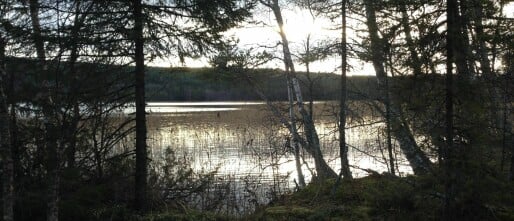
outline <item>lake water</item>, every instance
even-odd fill
[[[235,192],[233,197],[237,200],[245,200],[250,191],[256,197],[254,204],[265,203],[270,200],[271,195],[290,191],[294,188],[297,177],[293,153],[286,145],[287,130],[274,118],[264,103],[258,102],[203,102],[171,103],[149,103],[147,108],[148,114],[148,142],[152,162],[156,165],[161,165],[167,149],[172,149],[178,159],[186,159],[193,171],[200,173],[215,171],[214,176],[219,181],[231,181]],[[361,168],[383,172],[387,171],[384,126],[380,119],[369,114],[361,114],[365,116],[348,118],[349,124],[346,129],[347,141],[350,147],[349,159],[354,177],[361,177],[367,174]],[[331,102],[316,102],[314,110],[315,125],[319,135],[323,154],[329,165],[337,172],[339,171],[339,148],[335,114],[337,109]],[[304,154],[303,172],[307,182],[312,178],[311,174],[314,164],[311,158]],[[398,167],[401,174],[411,173],[410,169],[399,153],[399,148],[395,148]],[[240,191],[246,188],[248,193]]]

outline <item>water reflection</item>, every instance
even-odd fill
[[[217,202],[217,208],[234,215],[242,215],[286,192],[293,190],[296,186],[297,174],[293,151],[285,145],[288,132],[272,115],[265,104],[257,102],[202,102],[198,103],[150,103],[148,121],[148,143],[154,169],[166,163],[164,156],[169,147],[177,156],[189,164],[196,173],[215,172],[215,182],[207,192],[195,196],[190,201],[200,209],[212,208],[209,202]],[[380,118],[368,113],[363,116],[350,118],[346,133],[349,150],[349,160],[354,177],[361,177],[367,175],[366,169],[382,172],[388,171],[385,143],[384,124]],[[337,173],[340,168],[338,133],[336,129],[335,105],[328,102],[317,102],[314,106],[314,118],[324,158]],[[314,160],[303,152],[302,170],[306,182],[311,180],[314,169]],[[394,152],[396,163],[397,174],[403,175],[412,172],[396,146]]]
[[[265,104],[257,102],[201,102],[197,103],[150,103],[148,109],[150,113],[148,120],[150,154],[153,160],[162,158],[166,148],[172,148],[176,154],[189,160],[193,169],[197,171],[216,171],[216,177],[230,177],[240,184],[249,177],[255,177],[261,188],[263,197],[269,186],[279,185],[286,190],[291,190],[295,185],[297,174],[293,155],[291,149],[285,146],[285,140],[288,135],[287,130],[280,125],[267,110]],[[368,174],[361,169],[370,169],[380,172],[388,171],[387,162],[384,145],[383,122],[370,123],[378,119],[368,116],[359,122],[352,121],[346,132],[347,136],[347,141],[350,147],[349,158],[353,173],[355,177],[361,177]],[[317,102],[315,112],[316,128],[318,132],[323,154],[329,165],[337,172],[340,168],[338,134],[336,128],[336,117],[323,111],[330,108],[330,102]],[[303,173],[307,181],[311,180],[314,161],[304,153]],[[401,155],[396,147],[397,166],[402,174],[411,172]],[[259,201],[265,202],[266,198]]]

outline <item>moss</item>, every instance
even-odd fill
[[[146,216],[142,221],[217,221],[234,220],[234,217],[225,216],[220,214],[216,214],[208,212],[202,212],[194,210],[189,210],[185,212],[183,211],[170,211],[163,213],[151,215]]]
[[[275,220],[302,219],[308,219],[306,218],[313,214],[313,212],[311,209],[299,206],[275,206],[277,207],[272,207],[265,209],[265,213],[264,216],[271,219]]]
[[[305,188],[291,195],[287,195],[267,206],[260,208],[254,213],[239,219],[241,220],[268,220],[272,221],[293,220],[341,220],[345,221],[378,220],[439,220],[440,216],[443,189],[440,178],[431,176],[412,176],[399,178],[399,177],[376,175],[342,182],[334,191],[334,179],[310,184]],[[456,201],[456,203],[461,202],[460,208],[465,208],[461,211],[455,210],[455,214],[464,220],[474,219],[489,220],[493,218],[499,220],[514,220],[514,208],[511,204],[514,194],[512,184],[484,177],[481,181],[480,186],[488,186],[494,188],[487,191],[481,191],[481,201],[471,202],[475,205],[480,205],[483,209],[474,211],[473,217],[461,215],[472,208],[467,200]],[[181,211],[179,212],[168,212],[164,214],[154,215],[143,220],[154,221],[183,220],[234,220],[234,217],[228,217],[195,211]],[[463,194],[469,194],[463,190]],[[467,199],[463,197],[459,199]]]
[[[352,212],[349,217],[350,220],[363,220],[361,221],[371,220],[369,214],[371,210],[371,208],[366,206],[357,206],[352,209]]]
[[[286,197],[280,202],[275,202],[273,207],[265,208],[265,213],[256,213],[253,220],[265,220],[271,217],[275,220],[289,220],[293,219],[308,220],[373,220],[377,219],[396,220],[404,220],[413,219],[421,213],[419,202],[427,201],[416,193],[423,194],[425,193],[416,189],[423,186],[415,183],[417,178],[410,177],[406,178],[401,178],[377,175],[342,182],[342,184],[333,191],[335,180],[329,180],[308,185],[305,189]],[[302,212],[293,215],[293,208],[303,208]],[[425,215],[425,217],[434,217],[431,215]],[[423,220],[421,217],[416,219]]]

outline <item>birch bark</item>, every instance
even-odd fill
[[[269,1],[260,0],[261,3],[272,10],[276,19],[282,44],[284,65],[286,66],[286,75],[292,86],[294,96],[296,99],[296,104],[303,121],[305,129],[306,139],[308,145],[315,162],[317,175],[320,179],[337,177],[337,174],[328,166],[323,158],[323,155],[320,148],[319,139],[312,117],[305,108],[300,86],[299,82],[296,76],[296,73],[289,46],[289,42],[284,30],[284,22],[278,0],[267,0]]]

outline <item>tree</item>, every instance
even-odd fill
[[[503,155],[504,155],[509,145],[510,147],[511,158],[510,161],[510,169],[508,174],[508,178],[512,183],[514,180],[514,133],[512,127],[508,129],[508,125],[506,122],[512,121],[512,111],[514,108],[512,102],[511,102],[514,98],[514,50],[514,43],[511,42],[508,52],[505,55],[504,61],[506,66],[504,94],[504,116],[503,133]],[[509,112],[511,116],[509,118]],[[502,163],[503,161],[503,156],[502,157]]]
[[[128,65],[135,61],[136,65],[137,126],[137,151],[136,187],[141,187],[135,197],[140,199],[146,197],[147,161],[146,150],[141,150],[140,146],[146,147],[146,136],[140,136],[147,125],[139,119],[144,119],[144,62],[159,56],[175,56],[183,60],[187,56],[196,56],[208,52],[212,46],[220,43],[223,37],[222,32],[232,27],[249,15],[248,11],[254,4],[241,1],[229,0],[205,1],[153,1],[149,2],[111,1],[45,1],[31,0],[15,2],[16,6],[5,13],[10,16],[6,23],[2,17],[2,37],[4,26],[12,26],[7,32],[13,36],[11,49],[17,49],[12,54],[19,56],[22,52],[37,57],[37,65],[27,69],[27,73],[34,73],[36,81],[27,80],[38,93],[27,101],[33,105],[35,128],[43,115],[45,141],[30,143],[36,147],[37,151],[44,151],[44,164],[46,173],[37,175],[44,177],[47,185],[47,220],[55,220],[59,219],[59,208],[61,175],[65,175],[67,180],[70,173],[79,173],[72,179],[84,179],[88,174],[91,153],[99,175],[98,181],[102,176],[102,161],[106,161],[108,148],[98,151],[92,140],[83,140],[92,133],[95,138],[106,132],[90,131],[90,127],[96,127],[95,122],[114,110],[123,106],[133,94],[127,94],[125,85],[127,78],[111,79],[96,85],[88,85],[88,77],[97,79],[96,73],[102,71],[110,72],[109,76],[129,70]],[[126,136],[131,130],[125,130],[127,123],[122,121],[119,128],[113,131],[114,137]],[[146,206],[144,200],[137,200],[141,205],[134,205],[144,210]],[[113,138],[107,147],[119,142],[120,138]],[[87,63],[97,65],[95,71],[83,69],[92,68]],[[29,154],[25,162],[38,157]],[[62,174],[60,169],[71,169]],[[121,158],[126,158],[130,154],[124,154]],[[23,91],[24,95],[33,92]],[[171,21],[181,20],[176,24]],[[14,117],[16,112],[11,109]],[[113,123],[105,121],[103,124]]]
[[[337,177],[336,173],[327,165],[324,159],[320,148],[319,139],[312,117],[305,108],[300,86],[297,78],[295,69],[287,37],[284,31],[284,23],[280,6],[278,0],[259,0],[260,3],[271,10],[275,17],[281,38],[283,57],[287,79],[288,87],[290,87],[296,99],[298,109],[302,118],[304,124],[306,140],[308,145],[306,148],[313,157],[316,165],[317,176],[322,179]]]
[[[0,153],[2,177],[2,198],[3,212],[2,216],[4,221],[10,221],[14,220],[14,173],[13,156],[11,147],[10,120],[6,94],[5,91],[5,86],[7,82],[6,61],[5,50],[7,42],[6,36],[4,36],[5,31],[0,26]],[[4,5],[0,5],[0,12],[3,12]]]
[[[45,1],[32,0],[28,1],[11,2],[4,15],[8,16],[4,21],[2,17],[2,32],[12,36],[9,50],[13,50],[10,55],[19,56],[21,50],[36,55],[37,59],[32,63],[30,59],[18,58],[9,58],[9,70],[14,73],[19,63],[26,65],[24,71],[11,74],[9,92],[10,96],[28,97],[28,93],[32,95],[29,100],[22,101],[33,106],[29,111],[33,114],[20,124],[26,130],[21,133],[20,140],[30,134],[29,130],[39,130],[41,121],[43,126],[41,131],[44,135],[44,139],[35,138],[35,143],[30,143],[25,140],[21,142],[16,136],[18,132],[16,127],[17,107],[18,98],[11,98],[11,121],[13,126],[12,139],[13,151],[16,151],[16,155],[22,155],[15,158],[14,163],[18,169],[17,175],[28,168],[21,168],[32,160],[31,164],[44,166],[44,173],[40,172],[33,173],[27,172],[17,179],[29,180],[34,176],[44,177],[44,183],[39,179],[39,185],[45,185],[46,190],[45,199],[47,220],[58,220],[60,215],[59,207],[61,187],[62,151],[66,149],[66,142],[78,135],[74,133],[69,136],[67,128],[63,129],[67,125],[66,106],[63,101],[70,94],[75,99],[81,91],[78,87],[70,87],[77,91],[72,91],[62,87],[62,76],[66,76],[60,66],[61,62],[66,55],[65,51],[71,48],[70,72],[75,72],[74,67],[78,57],[78,45],[79,32],[87,13],[81,13],[80,0],[68,4],[63,1]],[[67,17],[60,16],[59,12],[67,11],[76,17],[75,24],[71,26],[73,30],[70,39],[67,31],[68,23]],[[28,90],[16,91],[15,85],[30,85]],[[75,151],[71,151],[71,155],[68,166],[74,164]],[[14,75],[20,75],[19,80],[14,83]],[[73,6],[77,6],[75,12],[68,9]],[[7,63],[4,55],[2,59],[3,64]],[[78,126],[78,122],[75,123],[74,129]],[[30,153],[35,149],[37,154]],[[85,4],[92,7],[92,4]],[[2,86],[6,85],[3,81]]]
[[[302,171],[299,141],[297,140],[296,136],[293,136],[293,144],[295,160],[295,164],[298,175],[298,179],[299,187],[303,189],[306,185],[304,178],[303,171]],[[289,130],[292,131],[292,134],[297,134],[298,132],[296,122],[296,115],[294,111],[294,98],[293,91],[291,87],[287,87],[288,95],[289,107],[288,105],[289,111],[289,119],[291,123],[290,128]]]
[[[58,139],[56,122],[57,118],[55,111],[56,107],[54,102],[56,98],[54,94],[56,88],[51,88],[57,85],[52,79],[46,59],[46,52],[44,46],[44,42],[42,34],[39,8],[40,10],[40,4],[38,0],[29,0],[29,6],[32,29],[32,39],[36,49],[37,58],[39,63],[38,70],[43,75],[43,84],[41,104],[44,117],[45,135],[46,163],[46,169],[48,174],[47,205],[47,221],[57,221],[59,218],[59,204],[60,168],[60,164],[59,153],[57,143]]]
[[[341,176],[345,179],[352,179],[348,157],[348,146],[346,142],[346,133],[345,133],[347,113],[347,99],[348,87],[347,83],[348,57],[347,26],[347,14],[349,1],[345,0],[340,2],[341,8],[335,13],[341,16],[341,39],[339,44],[337,44],[338,50],[330,50],[334,46],[330,44],[329,45],[323,44],[314,49],[316,50],[311,50],[310,45],[310,34],[307,38],[305,49],[305,54],[301,56],[301,62],[306,65],[309,90],[311,97],[314,83],[310,76],[310,62],[318,60],[322,60],[329,56],[332,51],[339,51],[341,58],[341,72],[340,83],[341,85],[339,97],[339,108],[337,125],[339,134],[339,147],[341,166],[341,170],[338,179],[338,183]],[[340,3],[333,3],[329,1],[300,1],[298,3],[300,7],[308,9],[312,14],[317,13],[324,14],[320,11],[325,11],[327,7],[337,7]],[[311,117],[312,115],[312,98],[309,104]]]
[[[390,122],[391,129],[399,143],[402,150],[410,164],[415,174],[422,174],[426,173],[430,170],[431,164],[430,160],[428,158],[418,146],[410,129],[399,104],[396,103],[387,97],[388,91],[386,84],[388,77],[384,67],[385,58],[383,52],[385,48],[384,43],[384,39],[379,38],[379,30],[376,19],[376,8],[378,2],[368,0],[364,0],[364,5],[366,16],[366,23],[368,30],[370,42],[369,49],[371,56],[371,61],[375,70],[378,82],[379,88],[382,93],[382,97],[381,101],[387,106],[390,106],[391,116]],[[388,101],[391,105],[387,105]]]
[[[73,24],[71,24],[69,37],[65,38],[68,42],[67,47],[70,51],[68,63],[68,71],[71,78],[70,84],[70,88],[74,88],[70,92],[68,101],[72,107],[73,110],[71,116],[68,133],[65,134],[65,139],[69,144],[66,151],[67,164],[68,168],[74,169],[76,162],[76,152],[78,131],[81,118],[79,96],[82,88],[79,82],[79,77],[77,71],[77,62],[80,56],[79,51],[79,45],[85,42],[79,42],[82,35],[81,30],[86,26],[85,21],[89,18],[88,14],[96,4],[92,2],[75,1]]]
[[[348,158],[348,147],[346,143],[346,135],[345,131],[346,125],[346,121],[347,113],[346,115],[347,103],[347,71],[348,67],[347,60],[347,23],[347,8],[348,0],[342,0],[341,15],[342,19],[341,46],[341,57],[342,61],[341,66],[341,93],[340,97],[339,118],[339,142],[340,150],[341,170],[340,174],[347,179],[352,179],[352,175],[350,169]]]
[[[249,15],[246,10],[252,7],[252,4],[237,8],[236,1],[230,0],[204,1],[206,0],[180,1],[167,3],[163,2],[156,2],[156,4],[143,4],[141,0],[132,1],[134,28],[133,32],[135,52],[134,58],[136,63],[135,72],[136,130],[136,162],[135,185],[135,208],[140,211],[145,211],[147,208],[147,202],[146,195],[148,171],[146,136],[145,102],[144,67],[145,55],[144,51],[145,45],[145,28],[144,24],[147,23],[147,34],[151,37],[147,41],[149,46],[154,46],[157,50],[154,52],[160,55],[166,54],[158,50],[163,50],[168,53],[178,53],[178,57],[183,60],[185,56],[204,53],[206,48],[215,45],[218,40],[223,37],[219,34],[235,25],[239,20]],[[170,17],[191,20],[199,25],[198,29],[191,29],[185,24],[182,30],[177,28],[176,24],[168,24],[162,23],[160,19]],[[176,36],[180,36],[193,43],[193,47],[188,50],[186,47]],[[175,51],[165,46],[175,46],[178,50]],[[149,11],[145,14],[144,10],[145,8]],[[163,37],[165,37],[164,41],[159,40]]]
[[[411,29],[409,21],[409,17],[407,11],[407,5],[409,1],[405,0],[402,0],[398,5],[399,8],[401,12],[401,22],[405,36],[407,47],[409,51],[410,57],[410,65],[413,70],[413,72],[414,76],[418,76],[422,74],[421,63],[417,52],[415,48],[415,44],[412,37]]]
[[[145,88],[144,81],[145,77],[144,66],[144,55],[143,22],[142,5],[141,0],[134,0],[133,3],[134,28],[135,58],[136,65],[135,68],[135,90],[136,112],[136,160],[135,183],[135,208],[139,211],[145,211],[147,208],[146,196],[148,170],[147,159],[146,128],[145,95]]]
[[[454,46],[455,36],[457,32],[456,27],[457,8],[457,4],[456,0],[448,0],[447,3],[447,26],[448,28],[446,42],[447,59],[446,68],[446,130],[446,139],[447,141],[446,148],[443,154],[443,158],[445,161],[445,170],[448,175],[445,187],[446,187],[446,191],[444,211],[444,216],[447,220],[451,219],[450,213],[451,208],[450,204],[451,186],[450,174],[451,160],[451,152],[453,148],[453,78],[453,72]]]

